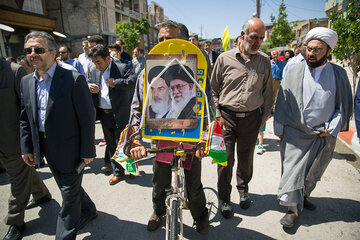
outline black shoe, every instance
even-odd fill
[[[234,214],[231,206],[230,203],[226,202],[222,200],[220,200],[220,206],[221,214],[222,214],[224,218],[228,219],[232,218]]]
[[[37,200],[33,199],[29,201],[26,207],[26,209],[29,209],[34,208],[44,203],[49,202],[52,198],[50,193],[49,195],[47,195]]]
[[[98,215],[97,211],[95,211],[95,213],[89,216],[81,216],[78,227],[77,226],[77,230],[81,230],[83,228],[90,222],[95,219]]]
[[[198,233],[203,234],[207,234],[209,230],[209,216],[207,213],[206,216],[202,217],[202,218],[195,221],[196,229]]]
[[[24,224],[20,226],[12,225],[10,226],[8,231],[5,237],[4,236],[4,240],[17,240],[22,239],[23,232],[25,231],[25,222]]]
[[[307,197],[304,197],[304,201],[303,204],[304,208],[305,208],[312,211],[316,209],[316,205],[315,205],[310,201],[309,200]]]
[[[161,222],[163,216],[156,216],[158,215],[154,212],[153,212],[148,222],[147,226],[147,230],[150,231],[155,231],[160,226]]]
[[[248,209],[250,207],[251,203],[250,197],[249,194],[244,192],[245,193],[241,193],[240,196],[240,207],[243,209]]]

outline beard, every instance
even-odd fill
[[[246,38],[243,43],[244,44],[244,48],[246,51],[247,52],[252,55],[256,54],[258,52],[258,48],[257,50],[252,50],[252,46],[250,46],[248,42],[247,43]]]
[[[158,102],[157,102],[153,99],[152,98],[151,107],[154,112],[155,112],[156,116],[156,118],[159,118],[159,116],[162,116],[169,111],[169,106],[170,108],[169,101],[169,95],[166,95],[166,97],[162,99]]]
[[[306,61],[308,66],[311,68],[316,68],[322,65],[326,62],[327,58],[327,54],[325,54],[322,58],[317,61],[313,62],[309,62],[309,57],[307,57]]]
[[[188,88],[181,93],[182,97],[176,98],[171,94],[171,98],[172,100],[171,105],[171,109],[168,115],[168,118],[177,118],[180,114],[184,108],[188,103],[191,99],[193,97],[195,97],[195,93],[189,88]]]

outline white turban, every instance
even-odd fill
[[[333,30],[328,28],[322,27],[317,27],[312,29],[307,33],[307,34],[305,38],[305,43],[307,44],[310,40],[317,39],[321,40],[328,44],[331,49],[335,49],[334,48],[338,40],[338,36],[336,32]]]

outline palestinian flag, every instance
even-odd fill
[[[213,121],[209,126],[209,130],[206,142],[206,146],[205,153],[213,159],[212,163],[217,163],[223,166],[227,166],[227,161],[225,144],[220,125],[217,121]]]
[[[134,161],[134,159],[125,155],[123,151],[123,148],[126,142],[128,137],[134,132],[134,128],[130,125],[127,125],[121,133],[118,145],[114,155],[112,158],[114,160],[122,166],[125,170],[131,174],[136,176],[140,176],[139,170],[138,163],[137,163],[133,165],[132,164]]]

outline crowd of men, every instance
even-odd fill
[[[143,109],[144,63],[143,50],[139,48],[134,49],[133,60],[124,49],[124,42],[120,40],[107,46],[101,36],[94,35],[82,42],[84,52],[75,60],[71,58],[71,47],[64,45],[58,46],[53,37],[47,33],[34,31],[27,35],[24,42],[26,56],[17,58],[19,65],[1,59],[0,100],[9,104],[0,104],[0,110],[7,113],[0,116],[0,131],[4,135],[0,140],[0,161],[7,171],[11,185],[11,193],[6,224],[11,226],[4,239],[20,239],[25,229],[24,215],[25,209],[33,208],[51,200],[51,194],[34,168],[45,158],[61,193],[63,200],[57,219],[56,239],[75,239],[78,231],[97,216],[96,206],[81,185],[84,165],[92,162],[95,156],[95,121],[100,120],[106,143],[103,171],[114,174],[109,181],[110,186],[118,183],[125,176],[125,169],[119,164],[112,160],[121,132],[129,122],[138,130]],[[253,157],[259,131],[273,112],[275,134],[279,137],[282,163],[282,173],[278,195],[280,204],[289,208],[280,222],[286,228],[292,228],[303,208],[312,210],[317,207],[308,199],[332,158],[337,134],[348,129],[352,106],[351,88],[344,69],[326,60],[337,43],[337,33],[327,28],[313,28],[300,43],[298,55],[284,63],[278,60],[278,51],[272,51],[272,60],[259,50],[265,36],[265,25],[259,18],[250,18],[244,24],[240,35],[236,41],[236,47],[219,55],[211,49],[211,42],[205,42],[203,53],[208,63],[208,75],[206,93],[214,109],[216,119],[221,126],[226,148],[227,166],[218,165],[218,191],[221,215],[226,219],[233,218],[233,207],[230,200],[232,188],[231,181],[237,152],[236,187],[240,197],[239,208],[248,209],[251,205],[249,186],[253,172]],[[150,113],[151,118],[165,118],[188,119],[194,116],[193,107],[196,103],[194,84],[180,65],[173,65],[162,75],[163,66],[152,67],[148,75],[149,83],[157,78],[151,88],[152,97]],[[201,158],[205,157],[205,138],[190,147],[196,149],[196,154],[189,156],[190,167],[184,170],[190,211],[195,223],[196,229],[201,235],[209,232],[209,216],[201,180]],[[161,161],[153,161],[153,211],[146,228],[152,232],[159,227],[166,210],[165,204],[166,192],[170,185],[171,166]],[[198,35],[190,35],[185,25],[168,20],[159,26],[158,42],[173,39],[188,40],[198,46]],[[130,151],[133,158],[138,159],[146,156],[146,150],[140,138],[136,138]],[[161,140],[154,143],[159,147],[179,144],[175,141]],[[168,156],[158,154],[156,160]],[[192,71],[186,66],[187,73]]]

